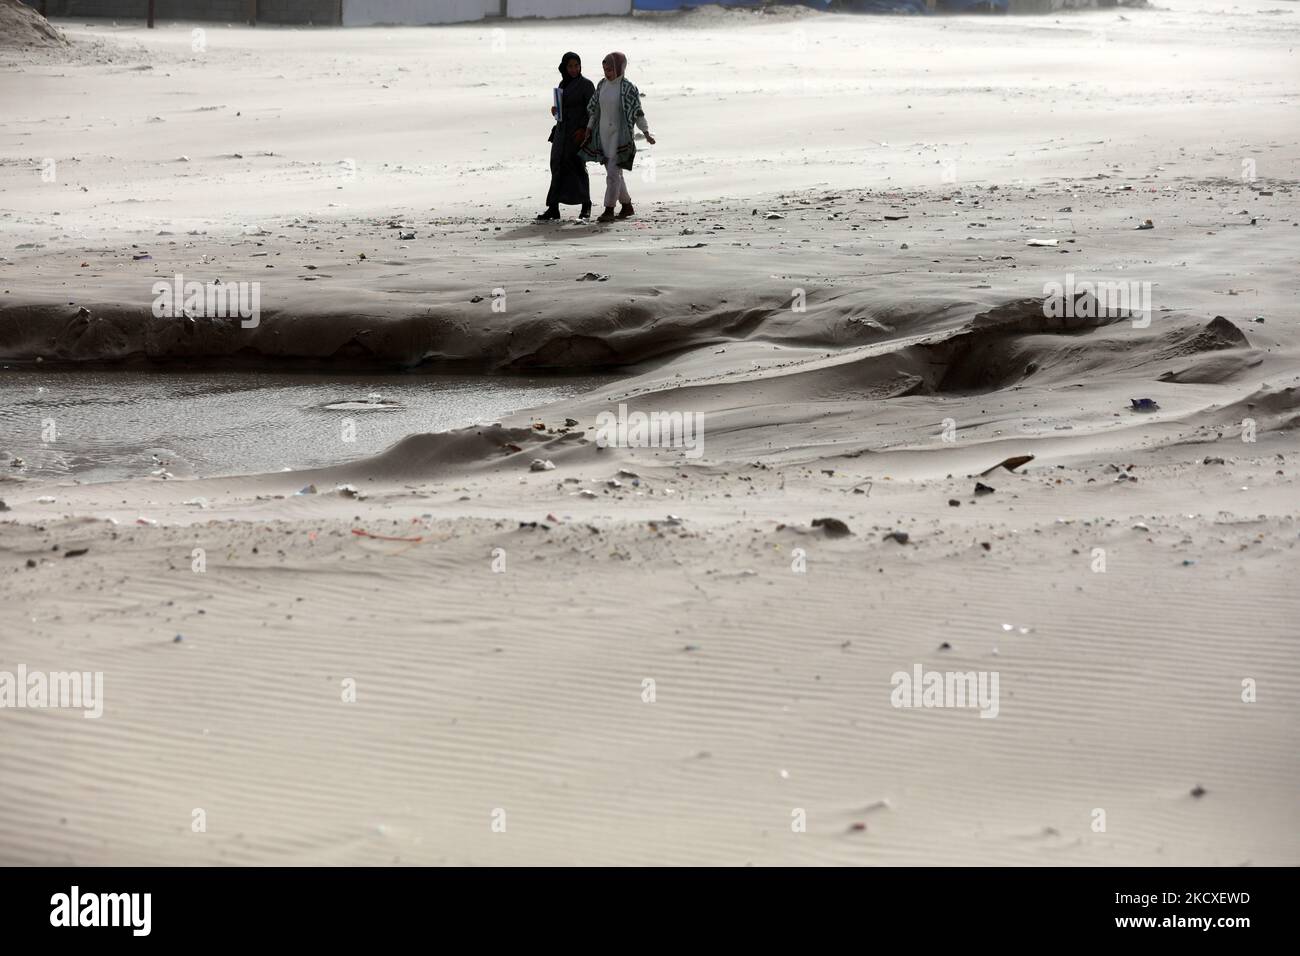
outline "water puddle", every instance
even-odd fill
[[[411,433],[439,431],[497,421],[511,412],[579,395],[615,380],[615,376],[484,376],[423,374],[337,375],[313,373],[2,368],[0,380],[0,472],[28,478],[76,478],[97,481],[140,476],[203,477],[323,466],[377,453]]]

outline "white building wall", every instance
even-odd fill
[[[503,0],[342,0],[342,21],[344,26],[389,25],[419,25],[469,22],[500,14]],[[625,15],[631,13],[633,0],[505,0],[508,18],[542,17],[546,18],[617,15]]]
[[[502,0],[343,0],[342,19],[344,26],[444,24],[482,20],[486,14],[499,14]]]
[[[534,17],[545,17],[549,18],[606,15],[624,15],[631,12],[633,0],[507,0],[509,18]]]

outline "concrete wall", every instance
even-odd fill
[[[177,20],[190,21],[244,22],[248,19],[248,0],[155,0],[155,18],[157,22]],[[258,18],[261,23],[337,24],[340,0],[258,0]],[[147,0],[46,0],[47,17],[98,17],[124,20],[145,19],[147,15]],[[24,0],[31,6],[40,9],[39,0]]]
[[[632,0],[507,0],[507,15],[511,18],[534,17],[544,17],[548,18],[605,15],[626,15],[632,10]]]
[[[562,17],[629,14],[632,8],[632,0],[258,0],[257,20],[268,23],[335,24],[339,22],[340,6],[343,26],[360,26],[384,24],[413,25],[470,22],[500,15],[504,5],[509,18],[538,17]],[[248,18],[248,0],[155,0],[155,19],[242,22]],[[98,17],[118,19],[145,19],[147,12],[147,0],[46,0],[47,15],[53,17]],[[24,0],[39,10],[39,0]]]
[[[1082,9],[1094,9],[1100,6],[1113,6],[1113,3],[1098,2],[1100,0],[1009,0],[1008,13],[1015,14],[1050,13],[1063,10]]]
[[[343,0],[343,26],[360,26],[380,24],[403,25],[422,25],[477,21],[488,15],[497,15],[501,8],[501,0]]]
[[[635,0],[634,6],[636,10],[659,11],[674,11],[685,8],[716,4],[727,6],[754,6],[760,4],[764,0]],[[787,2],[794,2],[794,0],[787,0]]]
[[[271,23],[310,23],[318,25],[337,25],[339,21],[340,0],[257,0],[258,16],[259,21]]]

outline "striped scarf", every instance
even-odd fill
[[[633,137],[634,121],[643,115],[639,91],[635,85],[624,77],[620,77],[618,81],[622,84],[620,91],[621,116],[619,142],[616,147],[617,166],[625,170],[632,170],[636,149]],[[592,134],[582,149],[584,158],[592,162],[606,163],[606,155],[601,141],[600,104],[600,92],[607,80],[601,79],[588,103],[588,114],[596,116]]]

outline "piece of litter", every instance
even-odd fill
[[[1012,473],[1017,468],[1035,459],[1033,455],[1023,455],[1006,458],[1002,461],[979,473],[982,476],[986,476],[999,468],[1003,468]]]
[[[832,517],[814,519],[811,523],[813,528],[821,528],[828,536],[835,537],[852,535],[852,533],[846,523],[837,518]]]
[[[398,536],[386,535],[374,533],[361,529],[353,528],[351,533],[356,536],[364,537],[379,540],[409,542],[421,542],[424,536]]]

